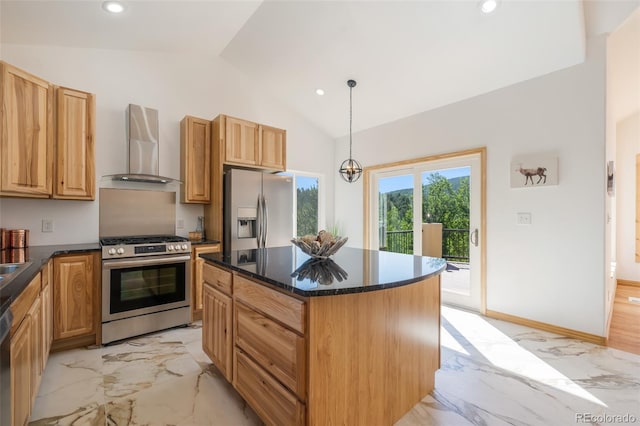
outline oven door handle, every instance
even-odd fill
[[[192,260],[190,255],[184,255],[186,256],[166,257],[147,259],[125,260],[114,259],[112,260],[103,260],[103,268],[108,269],[118,269],[122,268],[160,264],[179,263],[188,261]]]

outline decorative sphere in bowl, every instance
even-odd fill
[[[341,237],[332,235],[329,231],[322,230],[316,235],[307,235],[297,238],[292,239],[291,242],[298,247],[305,253],[312,257],[320,259],[326,259],[338,251],[347,241],[349,237]]]

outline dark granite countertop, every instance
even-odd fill
[[[354,293],[372,291],[401,286],[417,282],[440,273],[444,270],[446,263],[444,259],[353,248],[343,247],[329,259],[322,261],[311,258],[295,246],[233,251],[228,254],[216,253],[199,255],[207,261],[225,267],[273,285],[285,291],[308,297]]]
[[[31,265],[17,276],[9,283],[0,287],[0,306],[5,310],[11,302],[16,299],[51,257],[64,254],[82,253],[87,252],[100,251],[100,245],[97,243],[61,245],[39,246],[34,246],[23,249],[13,249],[13,254],[9,249],[0,251],[0,255],[1,263],[10,263],[20,261],[30,261]]]

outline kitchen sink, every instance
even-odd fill
[[[4,264],[0,265],[0,275],[6,275],[11,273],[15,271],[19,268],[20,264]]]
[[[29,262],[15,263],[8,263],[0,264],[0,286],[6,286],[22,272],[29,267],[32,263],[30,260]]]

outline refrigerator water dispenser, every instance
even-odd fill
[[[257,236],[256,232],[257,210],[256,208],[251,208],[239,207],[237,210],[237,238],[256,238]]]

